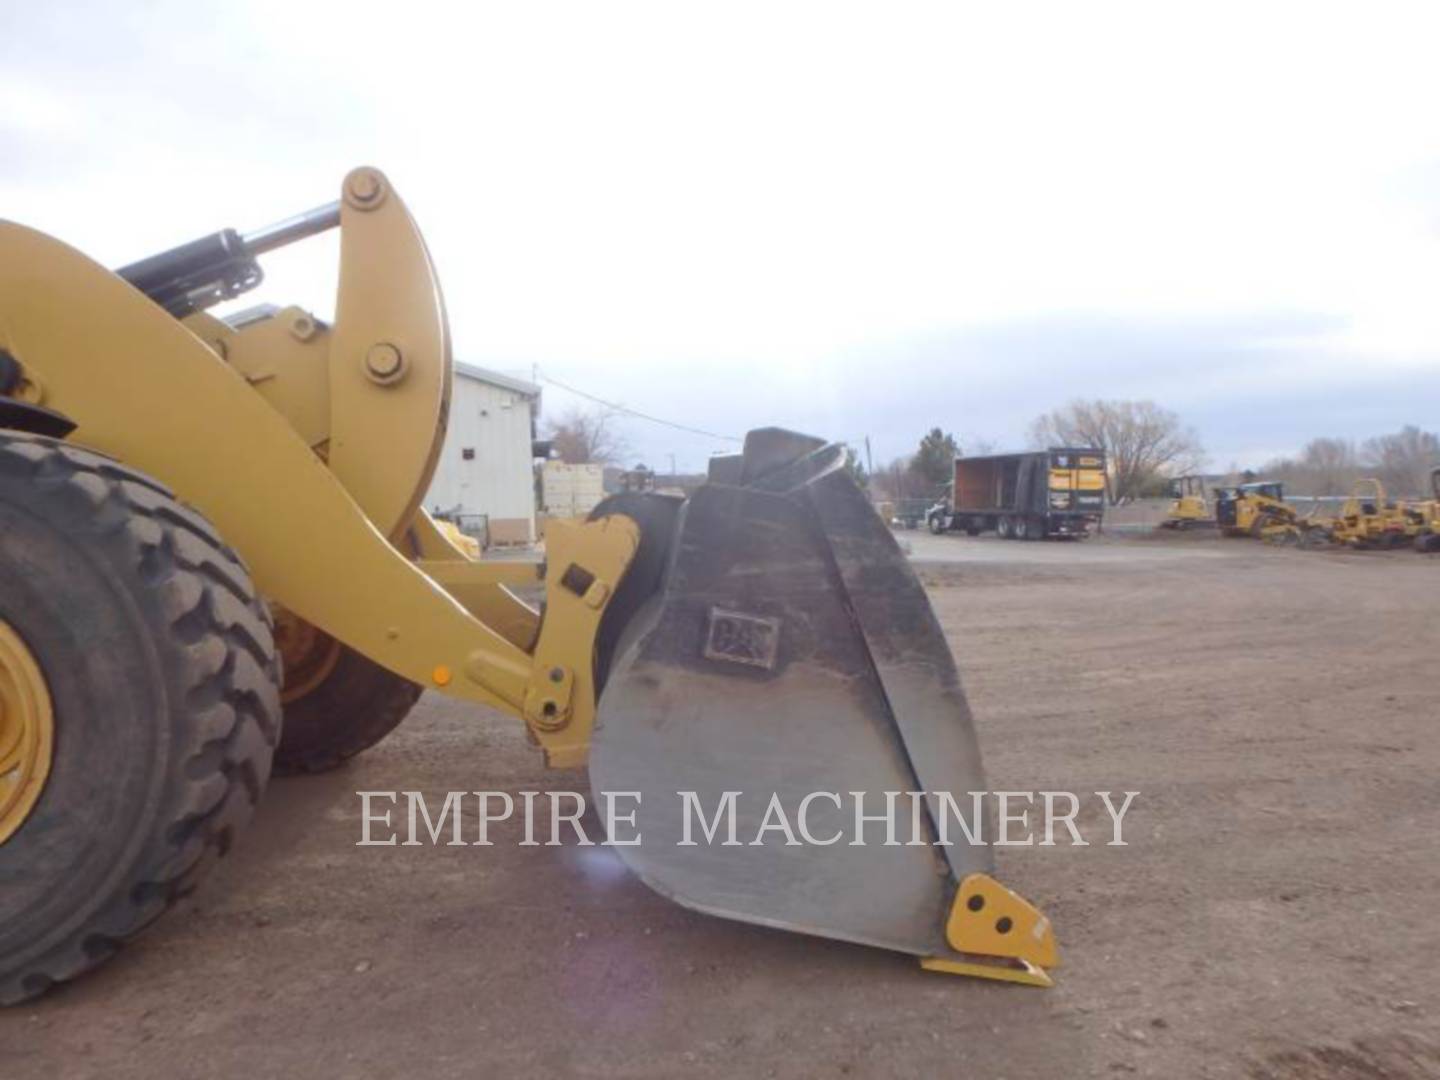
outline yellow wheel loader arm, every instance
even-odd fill
[[[613,496],[584,521],[551,523],[543,565],[479,561],[420,508],[444,435],[450,390],[450,340],[438,281],[418,228],[384,174],[361,168],[345,177],[338,202],[247,237],[225,232],[113,273],[56,239],[14,223],[0,223],[0,428],[10,407],[36,430],[109,455],[134,474],[89,455],[79,485],[131,485],[148,473],[204,514],[246,563],[262,598],[281,613],[282,645],[303,656],[316,628],[367,661],[426,689],[501,709],[522,720],[552,766],[588,765],[594,791],[646,792],[646,845],[616,849],[642,879],[679,903],[736,919],[903,950],[935,969],[1046,986],[1057,955],[1048,920],[993,878],[993,855],[985,843],[697,848],[666,842],[665,798],[764,789],[792,806],[811,793],[983,792],[978,742],[953,658],[912,566],[847,470],[841,446],[772,428],[750,432],[742,454],[712,461],[709,481],[687,500],[643,492]],[[260,281],[255,255],[334,226],[341,230],[341,266],[333,326],[296,307],[222,321],[205,310]],[[51,725],[42,717],[10,742],[41,747]],[[932,805],[913,819],[931,837],[946,833]],[[516,598],[516,588],[543,585],[543,612]],[[346,669],[333,657],[306,676],[317,684]],[[0,830],[22,804],[0,786]],[[30,755],[23,783],[43,782],[43,754]],[[850,819],[838,807],[811,817],[817,829]],[[64,747],[66,716],[55,716],[55,745]],[[81,452],[56,442],[41,457]]]
[[[639,541],[634,526],[621,517],[577,526],[551,552],[552,598],[576,616],[552,619],[529,649],[483,621],[442,586],[448,565],[430,575],[393,545],[386,534],[406,532],[429,478],[448,400],[449,354],[439,290],[418,231],[400,199],[375,170],[358,170],[346,179],[345,190],[383,191],[366,210],[343,203],[341,287],[335,327],[280,328],[297,344],[290,352],[324,349],[325,364],[288,363],[286,349],[265,358],[248,340],[277,331],[270,326],[231,333],[209,319],[210,344],[115,274],[51,237],[13,223],[0,223],[0,346],[21,366],[20,398],[63,414],[76,424],[73,439],[161,478],[211,519],[246,560],[265,596],[397,674],[443,693],[501,708],[525,719],[556,764],[582,762],[596,698],[590,660],[595,628]],[[470,594],[497,592],[515,572],[508,566],[467,563],[456,551],[453,574]],[[395,267],[408,283],[406,306],[374,307],[384,289],[363,267]],[[303,438],[281,409],[287,404],[306,417],[329,416],[328,429]],[[560,582],[574,564],[592,579],[585,597],[573,597]],[[376,356],[392,361],[387,345],[402,358],[398,378],[389,366],[375,376]],[[476,608],[504,602],[487,596]],[[346,293],[358,280],[363,296]]]

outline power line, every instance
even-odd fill
[[[576,388],[549,376],[536,368],[535,375],[541,381],[547,383],[615,411],[688,433],[731,442],[742,443],[742,438],[697,428],[660,418],[599,397]]]

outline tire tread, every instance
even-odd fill
[[[180,503],[163,483],[101,454],[42,436],[0,431],[0,476],[30,479],[36,502],[50,501],[113,567],[142,606],[167,655],[180,658],[174,666],[189,689],[170,711],[177,760],[169,772],[162,816],[126,882],[75,932],[14,970],[0,970],[0,1005],[26,1000],[99,964],[193,889],[213,861],[226,852],[249,819],[270,774],[273,752],[280,738],[279,664],[271,634],[271,617],[241,561],[203,517]]]

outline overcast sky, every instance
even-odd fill
[[[776,423],[852,441],[870,435],[876,462],[906,452],[931,424],[1006,447],[1022,445],[1033,416],[1076,397],[1153,398],[1198,428],[1214,466],[1260,462],[1322,433],[1362,438],[1407,424],[1440,425],[1440,9],[1426,4],[1043,4],[532,3],[80,2],[0,3],[0,215],[46,229],[113,266],[228,225],[247,230],[335,197],[344,171],[364,162],[386,169],[425,230],[443,281],[459,359],[516,373],[540,372],[610,400],[720,434]],[[316,241],[269,259],[262,298],[333,311],[334,241]],[[697,470],[724,443],[634,420],[623,424],[636,460]],[[577,399],[547,386],[545,409],[560,413]]]

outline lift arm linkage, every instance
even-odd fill
[[[77,424],[71,438],[154,475],[207,515],[246,561],[264,595],[399,675],[450,695],[498,707],[524,718],[555,764],[582,761],[594,715],[593,641],[598,621],[638,546],[638,528],[620,516],[558,529],[551,543],[545,577],[550,613],[543,622],[504,587],[531,572],[473,564],[430,534],[419,506],[443,438],[450,379],[449,340],[439,288],[419,231],[382,173],[362,168],[346,176],[341,199],[342,267],[334,328],[291,312],[288,324],[265,320],[236,330],[200,311],[180,321],[120,277],[48,235],[0,221],[0,348],[20,366],[11,396],[59,412]],[[293,368],[254,346],[277,332],[287,335],[298,358]]]

